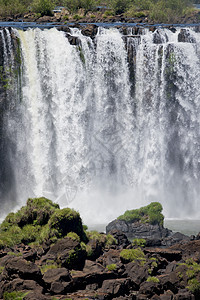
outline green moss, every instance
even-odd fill
[[[138,248],[134,249],[125,249],[120,252],[120,257],[122,260],[122,261],[126,262],[130,262],[139,261],[141,264],[142,265],[146,262],[145,255],[143,251],[142,252],[141,248]]]
[[[149,282],[159,283],[159,279],[158,278],[153,276],[149,276],[146,281]]]
[[[7,255],[17,256],[16,257],[22,256],[22,253],[18,252],[8,252]]]
[[[107,233],[106,238],[105,246],[109,247],[113,245],[116,245],[117,244],[117,240],[110,234],[108,234]]]
[[[154,225],[156,224],[163,225],[164,216],[163,215],[161,212],[163,208],[162,209],[162,205],[158,202],[152,202],[152,203],[146,206],[139,209],[129,210],[127,210],[124,214],[124,215],[119,216],[118,219],[127,221],[128,222],[132,222],[139,221],[142,223],[149,223]]]
[[[68,237],[76,241],[80,242],[80,237],[74,232],[70,232],[67,234],[67,238]]]
[[[200,291],[200,283],[196,278],[192,278],[194,279],[190,279],[188,282],[188,286],[187,287],[191,292],[195,294],[198,293],[199,295]]]
[[[146,240],[144,239],[133,239],[132,244],[133,246],[144,247],[145,247],[146,243]]]
[[[110,271],[115,271],[117,269],[117,265],[115,264],[109,264],[111,265],[107,265],[106,268]]]
[[[4,266],[0,266],[0,275],[2,273],[5,267]]]
[[[23,293],[25,292],[17,291],[19,292],[13,291],[15,292],[12,292],[8,293],[10,292],[5,292],[3,295],[3,299],[6,300],[23,300],[23,299],[28,293],[29,292]]]
[[[75,239],[79,241],[83,241],[87,242],[87,238],[82,225],[82,221],[79,214],[75,211],[69,208],[59,209],[59,205],[55,203],[48,199],[41,197],[43,198],[31,198],[27,200],[27,205],[23,207],[15,213],[10,213],[5,219],[0,226],[0,247],[8,246],[9,247],[13,246],[22,242],[25,244],[33,244],[37,245],[41,244],[46,241],[50,241],[52,243],[56,242],[58,239],[63,237],[70,233],[70,237]]]

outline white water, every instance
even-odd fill
[[[128,209],[135,208],[153,201],[160,201],[163,205],[166,217],[198,218],[200,205],[199,193],[200,167],[200,90],[199,86],[200,62],[199,44],[200,34],[188,29],[189,35],[196,41],[192,43],[178,42],[179,28],[175,34],[165,28],[153,33],[145,29],[140,39],[128,36],[128,45],[133,47],[136,54],[131,57],[135,70],[135,84],[129,80],[129,68],[127,60],[127,51],[120,32],[116,29],[106,29],[100,28],[94,42],[88,37],[83,36],[79,30],[73,28],[71,34],[78,36],[81,41],[81,47],[70,45],[64,33],[54,29],[42,31],[38,29],[17,32],[21,42],[22,60],[22,99],[16,105],[15,109],[8,114],[7,123],[7,133],[15,148],[12,154],[11,163],[14,174],[16,202],[20,207],[28,197],[45,196],[59,203],[61,207],[69,206],[78,210],[86,223],[101,223],[109,221]],[[11,45],[8,38],[9,46],[5,53],[6,64]],[[153,42],[158,33],[161,39],[159,45]],[[131,84],[134,84],[135,94],[131,93]]]

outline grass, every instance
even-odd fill
[[[111,265],[107,265],[106,268],[110,271],[115,271],[117,269],[117,265],[115,264],[109,264]]]
[[[124,263],[139,261],[141,265],[144,265],[145,261],[146,263],[145,255],[141,248],[138,248],[134,249],[125,249],[120,252],[120,257]]]
[[[157,277],[153,276],[149,276],[146,281],[148,282],[159,283],[159,279]]]

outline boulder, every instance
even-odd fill
[[[42,278],[42,276],[41,272],[39,268],[35,263],[27,261],[24,259],[20,257],[12,257],[5,265],[5,271],[7,272],[8,276],[10,276],[14,274],[18,275],[20,278],[28,280],[26,279],[36,280],[34,281],[40,282]]]
[[[45,284],[49,285],[54,282],[67,282],[71,280],[71,277],[69,271],[65,268],[59,268],[55,269],[50,269],[45,272],[43,276],[43,280],[45,283]]]
[[[107,294],[111,297],[115,297],[115,298],[120,296],[124,296],[125,294],[129,292],[130,288],[130,280],[125,278],[120,278],[122,279],[109,280],[105,280],[102,285],[101,291],[106,294]]]
[[[90,24],[88,25],[84,28],[81,30],[82,34],[86,36],[88,36],[93,39],[94,39],[98,31],[98,26],[97,26],[93,24]]]

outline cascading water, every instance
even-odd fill
[[[199,197],[200,165],[200,90],[198,82],[200,71],[200,34],[193,29],[178,29],[174,32],[159,28],[154,32],[145,29],[141,30],[140,35],[135,35],[132,29],[127,30],[127,35],[123,36],[120,30],[112,28],[108,29],[100,28],[94,40],[81,34],[81,30],[72,28],[71,35],[77,38],[77,45],[70,45],[66,33],[55,29],[48,30],[32,29],[26,31],[16,30],[1,30],[0,34],[3,56],[1,62],[4,72],[11,63],[11,72],[16,69],[15,62],[16,51],[13,45],[13,35],[18,39],[21,53],[20,69],[17,78],[12,80],[12,88],[6,87],[5,103],[1,139],[1,168],[6,169],[8,180],[1,175],[3,183],[7,183],[2,199],[8,204],[22,205],[28,197],[45,196],[64,206],[70,206],[78,209],[86,223],[97,223],[110,220],[128,209],[138,207],[152,201],[159,201],[163,204],[165,215],[169,217],[199,217],[198,212],[200,205]]]

